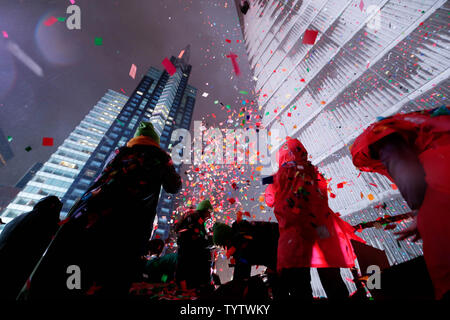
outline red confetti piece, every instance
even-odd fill
[[[86,295],[92,295],[97,291],[103,287],[99,286],[98,286],[94,283],[88,290],[86,293]]]
[[[235,73],[237,76],[240,75],[240,71],[239,66],[236,59],[238,56],[235,54],[231,52],[230,54],[225,57],[230,58],[234,69]]]
[[[336,195],[332,193],[330,193],[330,197],[332,198],[336,198]]]
[[[42,145],[45,146],[53,146],[54,144],[53,138],[49,137],[44,137],[42,141]]]
[[[233,198],[228,198],[230,199],[226,199],[231,203],[229,204],[233,204],[237,201]]]
[[[304,34],[302,43],[305,44],[309,44],[314,45],[318,34],[318,31],[314,30],[306,30]]]
[[[172,63],[168,58],[165,58],[162,62],[162,64],[167,72],[172,76],[174,73],[175,75],[176,70],[175,66]]]
[[[226,42],[231,43],[231,40],[229,39],[225,39]]]

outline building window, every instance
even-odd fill
[[[96,172],[92,170],[88,169],[87,171],[86,169],[85,175],[89,177],[94,177],[96,174]]]
[[[111,148],[104,146],[103,145],[100,149],[100,151],[107,153],[111,151]]]
[[[101,162],[97,161],[92,161],[91,164],[91,166],[96,167],[100,167],[101,166]]]
[[[61,161],[59,164],[66,167],[73,169],[78,169],[78,165],[73,163],[70,163],[65,161]]]

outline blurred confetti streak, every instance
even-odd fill
[[[12,42],[8,42],[7,45],[7,49],[19,60],[38,76],[43,77],[43,72],[42,68],[27,55],[16,43]]]

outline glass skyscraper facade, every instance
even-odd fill
[[[173,130],[179,128],[189,129],[193,112],[197,90],[187,84],[192,66],[188,64],[190,49],[189,45],[178,58],[173,56],[170,60],[176,68],[176,72],[171,77],[168,72],[151,67],[132,93],[122,109],[116,116],[100,141],[93,150],[85,164],[70,186],[62,201],[64,202],[63,212],[67,213],[75,202],[80,198],[101,172],[110,153],[120,147],[125,145],[127,141],[133,137],[138,125],[142,121],[152,122],[156,130],[160,135],[160,146],[165,150],[170,150],[170,138]],[[169,220],[173,205],[171,196],[162,191],[157,211],[158,227],[153,237],[167,238],[169,233]]]
[[[257,0],[250,2],[250,10],[244,15],[238,11],[250,64],[253,71],[263,117],[263,126],[273,131],[278,130],[280,137],[274,144],[271,151],[276,153],[286,135],[297,138],[304,144],[311,156],[311,160],[330,181],[329,203],[331,208],[352,224],[373,220],[386,214],[393,215],[410,211],[406,203],[390,181],[381,175],[369,173],[360,173],[352,164],[349,147],[357,136],[379,116],[388,116],[393,114],[437,107],[447,103],[450,69],[448,17],[450,6],[446,0],[406,1],[390,0],[330,0],[293,0],[279,1]],[[397,242],[391,231],[380,229],[366,229],[360,234],[369,244],[385,251],[391,264],[404,262],[422,253],[421,245],[408,242]],[[306,30],[319,31],[314,45],[303,44],[303,36]],[[264,174],[270,174],[276,168],[266,168]],[[315,295],[323,295],[322,291],[316,288]],[[405,227],[403,221],[395,231]]]
[[[108,92],[103,96],[69,136],[62,144],[55,153],[51,155],[49,160],[43,164],[37,172],[33,173],[33,177],[24,185],[22,190],[18,194],[2,213],[1,217],[4,222],[8,222],[19,214],[26,212],[31,211],[33,207],[40,199],[49,195],[54,195],[62,198],[69,189],[106,133],[113,123],[127,101],[128,97],[109,89]]]

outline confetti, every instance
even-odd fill
[[[25,151],[29,152],[30,151],[33,149],[29,146],[28,145],[25,149]]]
[[[53,146],[54,143],[53,138],[49,137],[43,137],[42,144],[44,146]]]
[[[208,97],[209,94],[207,92],[203,92],[202,97],[206,97],[204,98]]]
[[[102,45],[103,41],[101,37],[96,37],[95,40],[95,45],[100,46]]]
[[[247,95],[249,93],[246,91],[239,91],[239,93]]]
[[[361,0],[359,6],[359,7],[362,12],[364,8],[364,4],[363,0]]]
[[[8,143],[9,141],[10,143],[13,139],[13,137],[11,136],[7,136]]]
[[[135,64],[132,64],[130,69],[129,74],[131,78],[135,79],[137,68]]]
[[[4,38],[8,38],[8,33],[6,31],[2,31],[3,36]]]
[[[52,16],[49,18],[45,21],[44,20],[44,25],[47,26],[51,26],[59,20],[56,17]]]
[[[225,57],[230,58],[236,75],[238,76],[240,75],[240,71],[239,66],[236,60],[237,57],[239,57],[235,54],[231,52],[230,54]]]
[[[310,29],[306,30],[304,34],[302,43],[305,44],[309,44],[314,45],[318,34],[318,31],[314,30],[308,30]]]
[[[176,70],[175,66],[172,63],[168,58],[165,58],[162,62],[162,64],[167,72],[172,76],[174,73],[175,75]]]
[[[57,20],[61,22],[63,22],[67,19],[64,17],[58,17]]]

